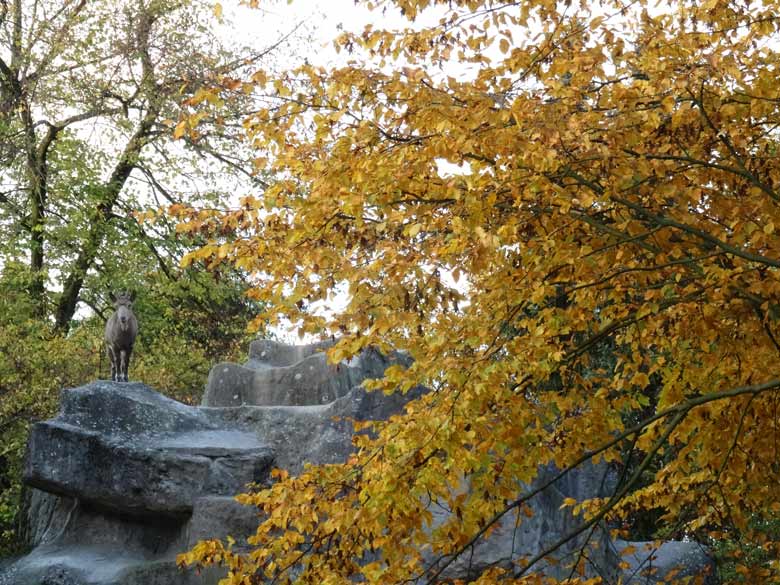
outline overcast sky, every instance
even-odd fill
[[[239,0],[220,0],[226,18],[224,30],[238,41],[257,48],[266,46],[301,22],[314,37],[314,41],[301,49],[310,63],[321,65],[331,65],[345,62],[345,55],[339,56],[333,48],[332,41],[342,30],[361,32],[369,22],[377,28],[399,29],[409,27],[410,23],[395,9],[369,11],[362,5],[356,6],[354,0],[294,0],[289,3],[285,0],[261,0],[261,8],[255,9],[240,5]],[[439,20],[435,13],[430,12],[415,25]]]
[[[319,64],[324,64],[335,55],[330,42],[339,32],[340,26],[355,31],[360,30],[374,15],[361,7],[355,7],[353,0],[327,0],[327,2],[312,0],[296,0],[289,4],[283,0],[261,2],[261,8],[253,9],[246,6],[240,6],[238,0],[223,0],[221,4],[226,18],[225,26],[226,34],[235,35],[236,40],[257,48],[265,46],[301,22],[314,36],[314,42],[303,49],[308,53],[307,57]]]

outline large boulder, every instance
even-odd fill
[[[232,507],[223,500],[230,500],[235,513],[225,515],[224,530],[248,535],[256,523],[255,511],[238,505],[230,498],[251,483],[266,481],[274,459],[274,450],[252,430],[224,425],[221,418],[206,410],[184,405],[160,395],[143,384],[101,381],[63,392],[58,417],[32,426],[23,478],[29,488],[25,501],[26,517],[22,532],[33,552],[0,571],[0,585],[183,584],[204,582],[191,573],[178,570],[175,556],[209,535],[215,524],[207,519]],[[218,581],[216,572],[211,582]]]
[[[233,495],[250,483],[260,483],[266,479],[274,459],[273,450],[253,432],[220,425],[207,412],[169,399],[138,383],[97,382],[62,393],[60,414],[54,419],[34,425],[30,435],[24,477],[26,484],[53,494],[77,498],[83,502],[128,514],[186,516],[191,514],[194,500],[207,495]]]

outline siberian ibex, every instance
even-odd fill
[[[106,323],[105,336],[107,351],[111,366],[111,380],[119,382],[127,382],[129,363],[138,329],[138,324],[132,308],[136,293],[120,292],[115,294],[110,292],[110,297],[114,304],[116,310]]]

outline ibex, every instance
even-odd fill
[[[110,292],[110,297],[114,304],[116,310],[106,323],[105,336],[107,351],[111,367],[111,380],[119,382],[127,382],[129,363],[138,329],[138,323],[132,309],[135,293],[120,292],[116,294]]]

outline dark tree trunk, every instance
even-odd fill
[[[103,191],[103,199],[95,209],[91,218],[89,231],[71,271],[65,279],[55,313],[56,328],[63,332],[67,332],[76,309],[87,272],[93,266],[105,234],[105,227],[109,223],[121,191],[135,166],[142,149],[148,138],[159,113],[159,104],[152,104],[140,124],[135,133],[126,146]]]
[[[55,324],[58,331],[67,332],[76,309],[87,272],[93,266],[104,237],[106,228],[124,186],[132,171],[136,166],[143,148],[161,111],[162,96],[155,82],[154,67],[149,49],[149,40],[153,18],[148,14],[143,14],[137,25],[137,38],[143,73],[141,83],[149,97],[149,104],[144,116],[135,132],[125,147],[103,191],[103,198],[92,214],[89,231],[71,271],[64,280],[63,292],[60,296],[55,312]]]
[[[33,122],[26,104],[24,104],[23,117],[26,135],[27,162],[30,190],[29,194],[30,210],[30,266],[32,280],[29,291],[35,305],[36,315],[42,318],[46,313],[46,303],[45,292],[46,288],[45,255],[46,214],[48,199],[48,169],[47,158],[49,149],[60,129],[50,126],[40,144],[37,143]]]

